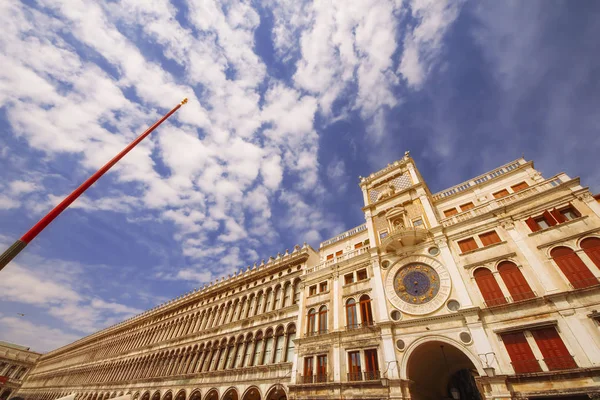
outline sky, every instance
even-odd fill
[[[364,222],[358,178],[369,174],[410,152],[433,193],[523,156],[547,177],[564,171],[598,193],[600,186],[598,159],[600,147],[600,2],[578,1],[329,0],[325,1],[279,0],[249,1],[173,0],[23,0],[0,2],[0,234],[0,247],[6,248],[73,189],[185,96],[190,102],[151,135],[35,239],[0,275],[0,339],[45,352],[66,344],[305,242],[317,249],[320,242]]]

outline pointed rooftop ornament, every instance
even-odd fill
[[[289,254],[289,249],[286,249],[284,256],[289,256],[290,252]]]

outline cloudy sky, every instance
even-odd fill
[[[34,222],[140,132],[187,95],[190,102],[64,213],[0,274],[0,338],[45,352],[112,324],[305,241],[317,249],[319,242],[363,222],[358,176],[374,172],[410,150],[432,191],[438,191],[524,155],[547,177],[563,171],[600,191],[598,156],[600,148],[600,3],[593,1],[466,2],[434,0],[222,1],[198,0],[23,0],[0,2],[0,243],[3,249],[23,234]]]

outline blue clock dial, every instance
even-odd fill
[[[423,264],[411,264],[399,270],[394,279],[396,294],[404,301],[411,304],[422,304],[428,302],[436,296],[440,288],[440,280],[436,271],[430,266]]]

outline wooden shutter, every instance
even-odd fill
[[[498,235],[495,231],[493,231],[478,235],[481,240],[484,247],[493,244],[501,242],[501,241]]]
[[[471,202],[461,205],[460,206],[461,211],[466,211],[474,208],[474,204]]]
[[[349,364],[349,372],[352,374],[360,374],[361,370],[360,361],[360,357],[359,352],[349,352],[348,355],[349,361],[348,366]]]
[[[551,215],[549,211],[545,210],[543,214],[542,214],[547,223],[551,226],[555,226],[557,223],[553,216]]]
[[[452,209],[445,210],[444,213],[445,217],[449,217],[454,215],[458,213],[458,212],[456,208],[452,208]]]
[[[558,223],[562,223],[566,221],[567,220],[561,212],[555,208],[550,212],[555,219]]]
[[[531,217],[530,217],[525,221],[528,226],[532,232],[536,232],[540,230],[541,229],[540,227],[535,220]]]
[[[500,335],[511,360],[511,362],[516,373],[524,373],[541,372],[541,368],[532,351],[525,337],[523,332],[517,332]]]
[[[503,189],[495,193],[493,193],[494,198],[498,199],[499,198],[505,197],[505,196],[509,195],[509,192],[505,189]]]
[[[514,301],[519,301],[535,297],[535,295],[519,269],[513,262],[505,261],[498,266],[499,273]]]
[[[312,376],[313,374],[313,357],[308,357],[304,359],[304,376]]]
[[[363,247],[363,243],[362,242],[358,242],[360,243],[356,243],[354,246],[354,249],[358,249]]]
[[[377,351],[375,350],[365,350],[365,371],[370,372],[375,372],[379,370],[378,365],[377,355]]]
[[[342,255],[343,254],[343,250],[339,250],[341,251],[337,251],[335,254],[336,257],[338,257]]]
[[[333,259],[334,255],[332,254],[328,254],[326,259],[329,260]]]
[[[551,255],[553,259],[575,289],[589,287],[599,283],[598,281],[588,268],[579,257],[572,249],[565,247],[558,247],[552,250]]]
[[[474,273],[474,277],[486,304],[488,307],[507,303],[506,300],[496,280],[491,271],[485,268],[478,268]]]
[[[544,361],[548,367],[549,370],[559,370],[563,369],[576,368],[577,366],[554,326],[541,329],[533,330],[532,333],[535,340],[544,358]]]
[[[462,253],[464,253],[478,248],[477,244],[473,238],[469,238],[458,242],[458,244],[460,248]]]
[[[520,191],[529,187],[529,185],[525,182],[521,182],[521,183],[511,186],[512,190],[515,192],[516,192]]]
[[[591,259],[598,268],[600,268],[600,239],[595,237],[591,237],[593,238],[588,238],[584,239],[581,243],[581,247],[584,251],[587,256]]]
[[[317,357],[317,375],[321,375],[322,376],[327,374],[327,355],[321,355]]]

